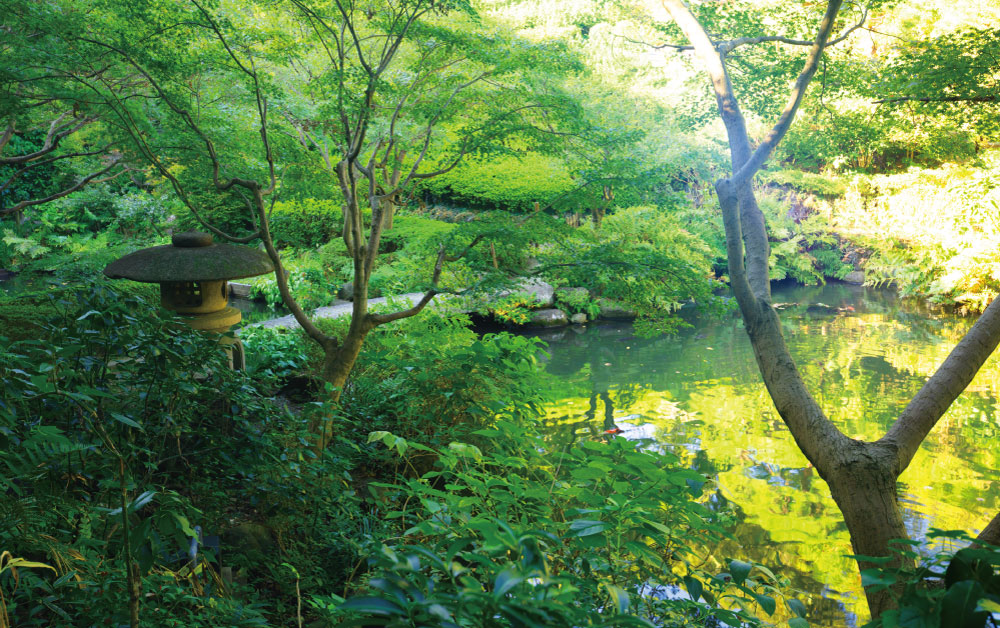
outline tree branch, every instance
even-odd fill
[[[991,545],[1000,547],[1000,513],[998,513],[987,525],[977,537],[974,542],[973,546],[977,547],[983,544]]]
[[[958,102],[991,103],[1000,100],[996,95],[985,95],[983,96],[957,96],[923,97],[909,96],[889,98],[872,101],[873,104],[881,104],[910,101],[913,102]]]
[[[816,71],[843,0],[830,0],[827,5],[827,10],[820,24],[818,32],[807,57],[806,63],[795,82],[787,104],[778,121],[761,143],[750,158],[733,177],[738,186],[742,181],[748,181],[758,171],[788,130],[800,106],[808,85]]]
[[[432,275],[431,287],[414,306],[408,309],[389,314],[369,314],[368,318],[375,326],[380,325],[404,318],[414,316],[424,309],[438,293],[437,287],[444,263],[446,259],[445,250],[445,246],[441,244]]]
[[[6,209],[0,210],[0,215],[19,212],[28,207],[43,204],[66,196],[80,189],[90,183],[98,183],[108,181],[116,178],[128,170],[126,169],[107,177],[99,178],[111,171],[118,164],[119,158],[114,158],[111,163],[107,167],[84,178],[72,186],[40,199],[31,199],[22,201]]]
[[[979,370],[1000,343],[1000,298],[996,298],[986,309],[973,326],[913,398],[880,442],[894,446],[897,450],[898,471],[902,472],[908,465],[922,442],[955,400],[971,382]]]
[[[93,117],[73,118],[67,123],[61,122],[69,113],[63,113],[51,122],[44,141],[43,147],[33,152],[22,155],[17,155],[10,157],[0,157],[0,165],[18,165],[33,161],[57,149],[62,140],[97,120]],[[0,141],[0,150],[8,143],[13,132],[13,123],[9,123],[8,127]]]

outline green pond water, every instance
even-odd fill
[[[554,440],[598,438],[617,425],[625,438],[646,439],[679,455],[685,464],[715,479],[710,501],[733,504],[739,513],[734,538],[715,550],[715,559],[748,558],[767,565],[789,580],[809,609],[812,626],[859,625],[868,619],[856,565],[845,556],[851,553],[848,534],[826,485],[802,455],[774,409],[759,376],[745,332],[736,314],[723,320],[693,319],[694,326],[674,337],[638,338],[629,324],[597,325],[542,334],[549,345],[544,368],[560,381],[546,410],[546,422]],[[780,312],[787,343],[818,402],[848,436],[878,439],[973,321],[937,313],[916,302],[902,301],[889,292],[842,284],[820,287],[775,287],[774,301],[788,304]],[[979,531],[1000,508],[1000,414],[1000,364],[995,355],[931,434],[901,479],[900,490],[906,524],[912,538],[923,539],[931,528]]]

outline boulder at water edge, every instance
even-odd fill
[[[569,320],[565,312],[554,308],[538,310],[532,312],[527,325],[533,327],[538,327],[547,328],[564,326],[568,324]]]

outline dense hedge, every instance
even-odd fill
[[[339,232],[342,224],[342,212],[339,202],[326,199],[307,199],[299,201],[276,202],[270,216],[270,224],[275,243],[278,247],[315,248],[327,242]]]
[[[530,209],[535,201],[545,204],[572,189],[575,185],[563,163],[556,158],[533,153],[522,156],[503,156],[484,161],[468,160],[448,173],[425,181],[422,188],[431,194],[453,202],[480,208],[525,211]]]

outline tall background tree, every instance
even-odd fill
[[[801,449],[826,482],[845,519],[856,555],[867,557],[889,557],[893,541],[909,537],[898,504],[897,481],[922,442],[1000,343],[1000,302],[994,301],[911,401],[884,437],[874,442],[861,442],[842,433],[810,394],[785,343],[778,315],[770,300],[770,251],[764,217],[757,205],[751,181],[789,129],[832,38],[844,38],[834,34],[838,26],[848,32],[853,28],[839,15],[843,1],[829,0],[812,42],[786,35],[762,35],[724,40],[712,36],[693,11],[683,0],[662,0],[663,7],[691,45],[712,82],[720,117],[725,125],[732,160],[731,175],[715,182],[724,220],[730,281],[752,344],[758,366],[774,404]],[[809,46],[806,58],[778,120],[754,147],[727,66],[727,57],[737,46],[776,41],[795,46]],[[889,591],[866,591],[872,616],[877,617],[893,605]],[[996,543],[996,519],[984,529],[984,538]],[[858,560],[863,570],[873,564],[863,559]]]

